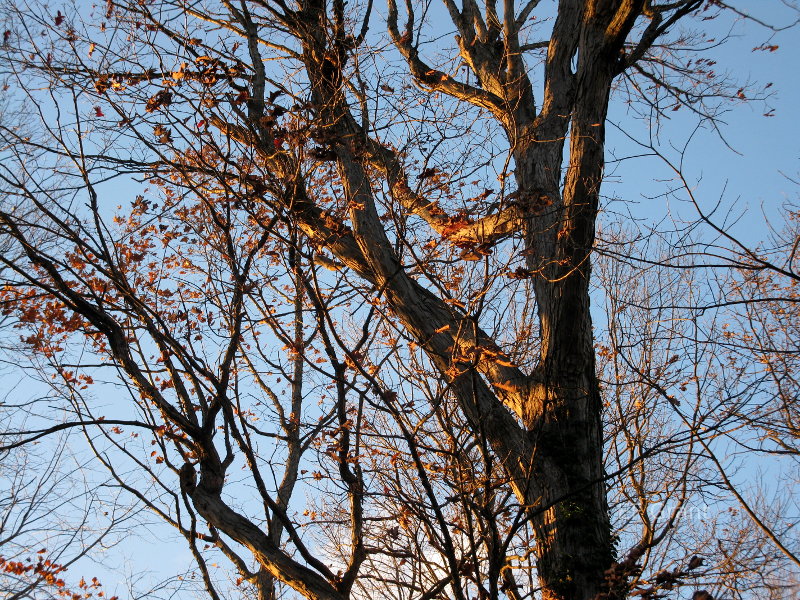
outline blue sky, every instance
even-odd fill
[[[714,206],[721,197],[725,205],[735,205],[734,213],[747,212],[734,231],[754,242],[767,232],[761,210],[773,220],[779,220],[779,208],[788,200],[797,198],[798,188],[783,175],[795,178],[800,170],[800,120],[797,115],[800,92],[800,36],[795,28],[775,33],[751,21],[733,17],[711,22],[712,30],[709,35],[718,39],[730,30],[730,39],[723,45],[703,54],[717,61],[714,69],[721,74],[726,72],[742,86],[749,84],[754,91],[761,91],[770,83],[765,100],[733,104],[721,118],[720,132],[724,138],[707,126],[695,133],[688,146],[684,164],[687,178],[705,207]],[[647,199],[664,191],[664,180],[674,177],[656,158],[632,159],[610,171],[615,175],[604,184],[604,193],[640,203],[641,214],[661,215],[666,207],[662,201]],[[684,109],[669,114],[673,121],[662,126],[661,149],[673,162],[679,159],[679,151],[686,143],[697,120]],[[731,3],[755,10],[764,21],[782,26],[796,19],[798,14],[776,1]],[[609,127],[609,150],[622,155],[636,152],[619,132]],[[612,107],[611,120],[630,126],[621,105]],[[647,123],[634,125],[637,136],[647,139]],[[763,44],[779,46],[774,52],[752,49]]]

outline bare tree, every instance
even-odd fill
[[[9,386],[0,403],[0,412],[3,418],[2,437],[4,448],[0,456],[0,555],[0,591],[10,600],[47,597],[58,598],[72,597],[78,590],[89,598],[104,590],[99,580],[89,575],[68,585],[66,571],[94,550],[114,545],[112,530],[123,525],[133,511],[126,509],[115,510],[107,498],[102,498],[95,487],[88,483],[92,477],[81,468],[68,448],[69,435],[52,435],[40,448],[30,444],[22,444],[24,425],[33,421],[32,415],[47,404],[45,398],[32,398],[22,389],[25,378],[13,385],[19,374],[3,368],[3,379]],[[98,519],[95,514],[104,510],[105,517]]]

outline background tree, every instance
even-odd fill
[[[51,382],[28,377],[17,368],[28,349],[12,328],[13,321],[4,314],[0,319],[0,376],[4,380],[0,399],[0,446],[0,593],[10,600],[30,598],[71,598],[79,590],[82,598],[96,597],[103,588],[97,577],[85,576],[68,587],[64,573],[95,550],[111,548],[119,538],[111,533],[114,528],[124,531],[124,524],[136,511],[130,507],[115,506],[112,498],[101,493],[100,484],[76,451],[75,438],[57,426],[42,446],[43,436],[24,432],[43,420],[49,426],[60,419],[51,412],[63,391]],[[14,126],[18,133],[32,140],[36,136],[13,102],[4,101],[0,107],[0,123]],[[0,204],[5,211],[28,219],[35,210],[10,189],[2,186]],[[0,242],[0,252],[7,261],[21,260],[19,250],[5,235]],[[43,231],[36,241],[38,247],[44,248],[50,246],[51,236]]]
[[[655,119],[680,106],[713,121],[725,101],[759,95],[715,76],[702,54],[708,37],[688,31],[729,8],[722,2],[570,0],[547,4],[443,2],[456,34],[454,46],[431,34],[430,4],[388,2],[384,23],[371,3],[308,2],[110,3],[101,8],[27,11],[5,38],[8,70],[22,101],[38,108],[48,141],[33,143],[16,128],[2,127],[7,154],[0,175],[23,212],[0,210],[0,232],[15,251],[4,256],[3,308],[66,391],[71,426],[83,429],[94,454],[120,486],[174,527],[189,545],[208,592],[216,599],[227,589],[208,561],[224,558],[238,574],[235,584],[268,599],[289,588],[306,598],[343,598],[351,596],[567,599],[653,597],[681,585],[727,586],[731,589],[773,589],[793,551],[766,517],[758,519],[769,542],[748,527],[724,544],[693,538],[680,511],[690,496],[743,499],[713,451],[714,436],[729,436],[754,415],[762,378],[744,363],[732,371],[707,327],[716,325],[683,264],[650,252],[649,240],[596,239],[610,97],[644,102]],[[603,250],[600,285],[608,291],[608,338],[597,344],[590,309],[594,246]],[[721,273],[758,257],[717,230],[728,260],[700,265]],[[132,176],[148,186],[130,202],[118,201],[110,184]],[[96,402],[95,380],[118,390],[129,402],[111,408]],[[666,280],[689,292],[687,307],[676,306]],[[56,168],[66,180],[55,191],[40,184]],[[666,251],[699,249],[676,236]],[[693,411],[676,410],[692,390]]]

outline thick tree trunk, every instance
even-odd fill
[[[604,129],[610,88],[624,40],[641,8],[641,2],[561,0],[549,51],[542,110],[534,117],[529,83],[518,68],[510,80],[500,75],[498,54],[481,44],[465,24],[455,18],[462,34],[461,46],[480,78],[482,89],[460,85],[424,64],[408,35],[399,35],[395,3],[390,2],[390,33],[409,64],[412,74],[423,84],[490,110],[506,128],[514,152],[519,204],[524,214],[528,269],[532,273],[540,321],[541,353],[538,368],[529,376],[496,367],[490,360],[476,366],[489,383],[509,388],[525,382],[503,398],[526,426],[521,428],[483,378],[452,374],[471,371],[476,365],[461,358],[489,339],[475,324],[470,324],[406,274],[378,217],[366,165],[370,158],[355,148],[360,139],[369,148],[368,135],[354,122],[341,89],[344,54],[326,38],[324,2],[310,2],[304,23],[321,23],[318,29],[303,31],[304,56],[320,121],[340,143],[335,148],[339,172],[351,209],[353,249],[349,256],[328,245],[340,259],[382,289],[386,301],[414,339],[420,343],[448,381],[468,420],[491,442],[520,501],[524,503],[537,533],[538,570],[543,599],[552,600],[589,600],[604,590],[605,576],[614,559],[604,481],[601,403],[596,375],[589,292],[590,262],[604,161]],[[569,169],[562,185],[563,146],[570,128]],[[377,166],[397,179],[392,190],[403,190],[403,181],[387,163]],[[577,73],[572,71],[577,54]]]
[[[596,373],[589,290],[591,259],[604,161],[604,127],[616,60],[606,45],[602,21],[585,23],[578,46],[580,63],[575,77],[553,81],[562,88],[550,90],[566,104],[573,98],[568,169],[560,194],[557,179],[564,149],[552,124],[547,132],[533,130],[533,142],[521,145],[517,154],[518,182],[530,204],[526,233],[528,269],[532,272],[539,315],[541,346],[540,363],[531,378],[529,405],[525,421],[533,441],[532,477],[540,481],[541,497],[530,499],[544,510],[532,515],[537,534],[538,568],[544,598],[556,600],[590,599],[605,589],[605,573],[615,559],[605,491],[603,459],[602,405]]]
[[[589,270],[588,244],[579,263],[567,262],[554,268],[534,263],[537,254],[533,253],[528,268],[539,273],[535,285],[540,318],[542,352],[540,365],[532,376],[526,421],[532,449],[531,478],[538,482],[539,497],[530,497],[531,511],[537,534],[539,579],[546,599],[590,599],[601,591],[605,573],[613,560],[610,526],[605,495],[601,414],[602,405],[596,376],[588,283]],[[531,246],[539,248],[546,244],[559,249],[567,227],[565,219],[545,217],[549,227],[559,227],[547,242],[538,241]],[[557,210],[569,213],[569,207],[562,205]],[[590,203],[583,211],[596,212]]]

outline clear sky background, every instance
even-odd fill
[[[797,199],[800,188],[786,177],[798,178],[800,161],[800,27],[775,33],[746,19],[728,17],[709,22],[709,36],[719,40],[729,31],[730,39],[723,45],[703,54],[718,62],[714,67],[718,74],[727,73],[741,85],[766,94],[766,100],[733,104],[721,117],[719,134],[707,125],[694,134],[688,146],[684,164],[685,173],[703,207],[711,208],[722,198],[725,205],[735,205],[734,213],[746,213],[734,230],[748,240],[762,239],[765,232],[764,213],[779,227],[780,208],[788,200]],[[604,195],[640,202],[641,215],[659,216],[666,207],[663,199],[648,199],[664,192],[664,180],[675,177],[656,158],[630,159],[618,167],[608,166],[608,173],[612,175],[604,185]],[[674,122],[662,124],[661,151],[675,162],[679,157],[678,150],[685,145],[697,121],[685,108],[670,114]],[[798,14],[777,0],[741,0],[730,3],[745,11],[749,10],[770,24],[784,26],[796,20]],[[620,132],[610,126],[608,149],[615,156],[624,156],[637,151]],[[631,125],[624,106],[615,103],[610,118],[628,129]],[[647,139],[647,123],[633,124],[637,137]],[[763,44],[779,46],[774,52],[753,49]]]

